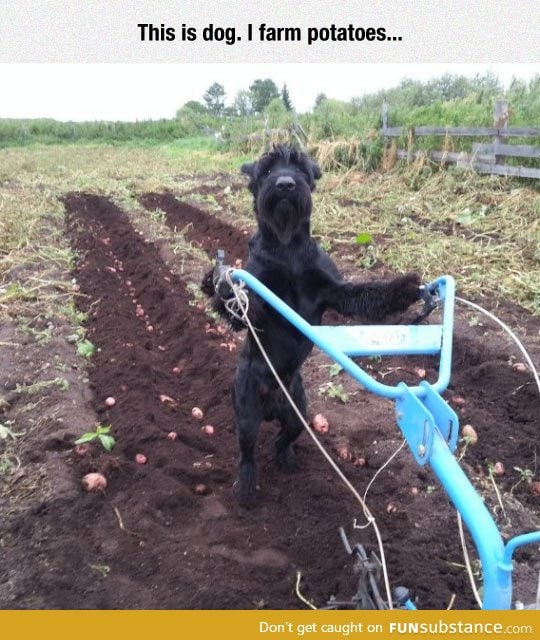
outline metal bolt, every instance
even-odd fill
[[[417,450],[419,455],[422,457],[425,455],[426,451],[426,447],[422,444],[420,444]]]

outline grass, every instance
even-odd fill
[[[434,171],[433,167],[413,166],[381,174],[352,171],[324,175],[315,194],[313,231],[325,245],[345,256],[357,268],[368,268],[382,261],[395,271],[419,270],[427,280],[444,273],[455,275],[461,295],[505,297],[540,315],[540,194],[528,184],[495,177],[481,177],[458,170]],[[165,145],[94,145],[33,146],[0,150],[0,314],[10,302],[26,305],[47,304],[51,289],[45,282],[20,282],[8,276],[8,272],[30,262],[50,270],[70,271],[74,257],[63,234],[62,205],[57,198],[67,191],[90,191],[110,195],[121,207],[140,218],[149,216],[135,199],[140,192],[168,190],[188,193],[197,202],[197,185],[220,173],[232,173],[237,181],[239,165],[248,158],[217,151],[216,142],[184,139]],[[224,197],[224,210],[215,212],[246,226],[254,224],[248,190],[229,190]],[[174,245],[174,252],[190,252],[189,244],[166,229],[159,211],[150,216],[152,231]],[[200,206],[212,210],[216,200],[199,193]],[[363,247],[354,243],[358,234],[369,234],[374,241]]]
[[[404,172],[397,170],[384,174],[360,174],[353,172],[324,179],[320,187],[314,214],[314,233],[340,243],[340,253],[347,252],[351,261],[367,268],[380,259],[396,271],[418,270],[428,280],[444,273],[455,275],[461,295],[503,297],[524,307],[536,314],[540,314],[540,194],[529,186],[499,178],[478,176],[458,170],[440,171],[419,180],[414,168]],[[369,234],[374,238],[369,256],[364,246],[355,246],[355,237],[361,233]]]

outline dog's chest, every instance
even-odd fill
[[[319,323],[321,316],[321,312],[316,289],[313,285],[312,279],[307,276],[305,270],[283,270],[280,275],[280,281],[276,293],[287,304],[306,320],[311,323]]]

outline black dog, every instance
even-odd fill
[[[377,321],[394,312],[403,311],[419,298],[420,279],[415,273],[388,282],[352,283],[344,281],[331,259],[325,254],[311,237],[310,220],[312,209],[311,194],[321,173],[316,163],[299,150],[278,146],[254,163],[242,165],[242,172],[251,177],[248,186],[254,197],[254,207],[259,229],[249,242],[249,258],[244,268],[255,276],[311,324],[320,325],[324,310],[330,307],[347,316],[360,316],[371,321]],[[276,419],[282,425],[275,443],[277,463],[282,469],[291,470],[295,467],[294,455],[291,445],[302,431],[302,424],[285,398],[253,338],[248,334],[238,365],[234,382],[233,399],[240,453],[238,492],[242,503],[252,503],[256,494],[255,444],[261,421]],[[300,368],[313,347],[312,343],[256,295],[251,292],[248,314],[270,359],[302,414],[306,415],[306,400]],[[238,330],[245,327],[243,323],[228,315],[222,300],[216,295],[215,307]],[[203,290],[214,292],[207,275]]]

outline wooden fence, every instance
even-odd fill
[[[388,126],[388,105],[384,103],[382,109],[382,123],[381,135],[387,138],[407,137],[408,149],[397,149],[397,158],[410,162],[427,155],[429,159],[442,164],[455,164],[462,167],[471,168],[480,173],[484,173],[527,178],[540,179],[540,168],[510,165],[505,162],[505,158],[527,158],[540,159],[540,146],[517,144],[508,144],[508,138],[540,137],[540,127],[508,127],[509,113],[507,101],[501,100],[496,102],[494,113],[494,127],[449,127],[421,126],[409,128]],[[471,152],[439,151],[422,152],[414,149],[416,139],[423,136],[465,137],[476,138],[492,137],[492,143],[479,142],[473,143]]]

